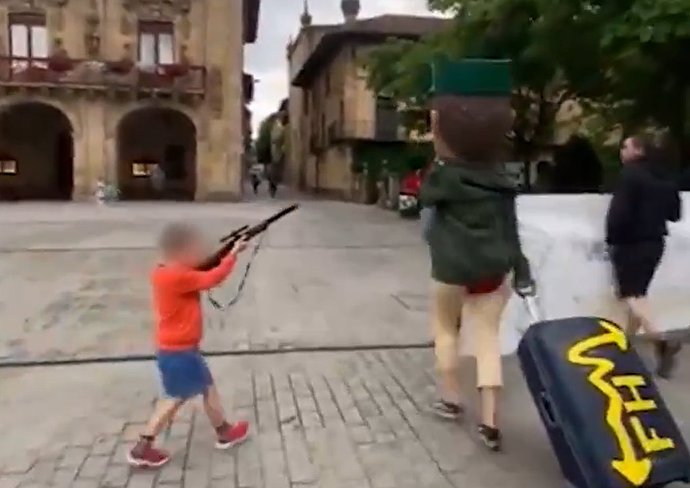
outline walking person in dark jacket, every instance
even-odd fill
[[[502,387],[502,370],[499,337],[501,317],[511,295],[509,276],[513,277],[513,288],[524,295],[534,289],[528,263],[522,251],[518,235],[515,204],[516,190],[502,166],[504,138],[512,126],[510,64],[504,61],[466,60],[456,63],[440,62],[434,66],[434,95],[431,124],[437,158],[421,186],[420,197],[429,214],[426,233],[432,261],[432,315],[439,397],[431,406],[433,412],[441,418],[458,419],[464,414],[458,377],[459,339],[467,318],[473,331],[480,405],[479,436],[491,451],[501,450],[501,434],[497,417],[499,394]]]
[[[628,308],[630,319],[628,333],[634,336],[641,328],[654,339],[657,359],[657,373],[660,377],[669,378],[673,372],[676,356],[681,347],[679,342],[669,340],[660,335],[653,318],[647,298],[648,289],[664,252],[667,221],[676,222],[682,217],[679,191],[671,176],[664,168],[666,162],[660,159],[660,150],[640,135],[626,138],[621,148],[622,171],[611,200],[606,223],[606,239],[611,251],[611,259],[619,298],[624,301]]]

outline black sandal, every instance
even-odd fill
[[[502,436],[500,430],[496,428],[488,426],[484,424],[478,424],[478,433],[481,441],[487,448],[493,452],[497,452],[501,451],[502,447]]]

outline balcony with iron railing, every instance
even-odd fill
[[[206,67],[187,64],[161,64],[153,66],[139,66],[130,60],[105,61],[77,59],[63,57],[33,58],[10,56],[0,56],[0,86],[6,89],[14,87],[34,87],[39,88],[48,87],[106,91],[111,89],[143,92],[157,94],[171,94],[180,93],[204,96],[206,91]]]
[[[328,139],[330,143],[361,140],[362,141],[383,142],[398,142],[407,140],[408,136],[405,128],[395,121],[382,121],[374,119],[368,120],[342,120],[331,123],[328,127]]]

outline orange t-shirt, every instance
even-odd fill
[[[221,283],[230,273],[237,259],[232,255],[227,255],[218,266],[208,271],[198,271],[180,264],[167,264],[158,266],[151,272],[151,281],[153,292],[153,305],[156,323],[156,342],[159,350],[182,350],[198,348],[202,337],[202,315],[200,297],[200,292],[214,287]]]

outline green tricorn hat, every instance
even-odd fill
[[[465,59],[457,61],[453,61],[443,58],[437,58],[431,65],[431,81],[430,94],[436,96],[446,95],[467,96],[509,96],[512,91],[511,60],[483,59]]]

